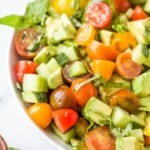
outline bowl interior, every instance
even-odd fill
[[[70,146],[66,144],[54,134],[50,128],[49,128],[45,130],[43,130],[37,127],[33,122],[28,116],[26,112],[26,108],[25,104],[22,99],[21,97],[21,93],[19,91],[16,87],[16,81],[15,70],[15,66],[16,62],[20,59],[17,55],[14,45],[13,39],[14,35],[14,33],[13,32],[11,40],[12,39],[9,49],[9,57],[8,55],[9,59],[8,66],[9,70],[8,68],[9,74],[10,84],[12,91],[12,92],[14,96],[14,100],[16,100],[16,102],[23,112],[24,117],[29,123],[29,125],[33,126],[33,128],[37,130],[43,139],[47,140],[50,144],[50,145],[53,144],[57,147],[59,148],[57,149],[66,150],[70,150]]]

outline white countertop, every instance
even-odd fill
[[[0,133],[4,138],[9,146],[17,148],[21,150],[54,150],[58,149],[48,141],[44,139],[38,131],[33,128],[33,126],[30,126],[29,122],[27,122],[24,118],[24,114],[22,110],[21,112],[18,104],[17,106],[16,100],[14,100],[15,97],[13,95],[8,82],[8,73],[7,66],[8,56],[7,54],[9,50],[7,45],[11,39],[10,40],[9,33],[13,31],[13,29],[9,27],[5,26],[0,26]],[[29,1],[27,0],[0,0],[0,17],[1,17],[8,14],[15,14],[19,13],[24,12],[24,6],[26,6],[21,3],[25,4]]]

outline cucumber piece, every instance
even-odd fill
[[[139,103],[141,107],[142,106],[150,107],[150,96],[146,97],[144,97],[139,99]]]
[[[48,86],[50,89],[54,89],[63,84],[62,74],[62,70],[63,69],[59,68],[56,70],[48,76],[47,80],[48,82]]]
[[[150,0],[146,0],[144,7],[144,11],[148,13],[150,13]]]
[[[58,55],[63,53],[68,57],[71,62],[71,60],[75,60],[79,59],[79,58],[76,51],[75,47],[68,46],[61,44],[57,46],[56,53]]]
[[[71,66],[69,69],[69,75],[70,77],[74,77],[82,75],[87,73],[87,71],[84,65],[81,61],[77,61],[72,65]]]
[[[142,128],[146,125],[145,124],[144,120],[135,115],[131,114],[130,118],[131,116],[131,121],[132,123],[134,128]]]
[[[47,101],[48,99],[46,93],[42,93],[38,92],[40,93],[34,92],[22,92],[22,97],[24,102],[31,103],[48,102]]]
[[[47,69],[48,69],[49,73],[52,73],[57,69],[61,67],[57,62],[55,58],[51,58],[46,65]]]
[[[93,97],[91,98],[90,98],[84,108],[82,114],[83,112],[83,115],[86,119],[94,122],[99,125],[108,123],[108,121],[112,111],[111,107],[100,100],[94,97]]]
[[[140,97],[146,97],[150,95],[150,89],[149,91],[150,87],[150,71],[148,71],[144,73],[132,80],[132,86],[134,94]]]
[[[49,52],[48,47],[43,47],[45,48],[41,48],[43,49],[35,56],[33,60],[38,64],[45,63],[47,63],[51,57],[50,53]]]
[[[117,106],[113,108],[112,115],[111,116],[112,122],[115,127],[124,128],[125,128],[130,121],[131,118],[130,117],[129,113]]]
[[[48,92],[48,86],[46,78],[43,77],[39,75],[35,74],[25,74],[23,78],[23,91],[36,92]]]
[[[85,142],[80,141],[77,139],[73,139],[75,138],[71,139],[71,142],[72,150],[88,150]]]
[[[51,125],[51,126],[53,130],[56,134],[57,136],[58,134],[58,138],[59,137],[66,143],[70,143],[71,139],[75,137],[76,133],[75,134],[75,130],[76,129],[72,128],[66,132],[65,133],[61,133],[57,128],[53,122]]]
[[[107,45],[110,45],[110,42],[113,35],[113,32],[103,29],[104,30],[100,30],[99,35],[100,33],[100,38],[102,42],[103,43]]]
[[[144,138],[142,129],[133,129],[131,132],[131,136],[133,136],[137,138],[140,142],[144,143]]]

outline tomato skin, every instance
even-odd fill
[[[116,61],[116,68],[119,74],[123,77],[127,79],[132,79],[139,75],[140,74],[142,70],[142,66],[141,65],[136,63],[137,62],[132,61],[131,54],[126,52],[122,53],[120,53],[117,58]]]
[[[109,127],[103,126],[102,126],[88,132],[86,136],[86,144],[89,150],[115,150],[115,141],[114,137],[112,137],[108,128]]]
[[[108,46],[95,40],[92,41],[92,42],[88,44],[86,50],[88,55],[92,60],[97,59],[113,60],[115,60],[119,53],[119,51],[118,51],[114,48],[110,46]]]
[[[52,114],[53,119],[57,127],[60,131],[61,132],[63,133],[67,131],[72,127],[74,126],[78,119],[78,113],[72,109],[60,109],[53,111]]]
[[[29,73],[36,73],[37,64],[35,62],[28,60],[20,60],[22,61],[18,61],[15,66],[15,71],[17,79],[18,82],[21,83],[22,83],[23,78],[24,74]]]
[[[85,16],[86,21],[96,28],[106,28],[110,25],[112,18],[112,13],[111,9],[108,4],[107,4],[103,2],[94,2],[92,3],[88,6],[88,7],[86,11]]]
[[[144,144],[146,145],[150,145],[150,136],[144,136]]]
[[[31,105],[27,110],[27,112],[28,114],[35,123],[37,125],[41,128],[47,128],[51,122],[52,120],[52,110],[49,104],[45,103],[38,103]]]
[[[87,23],[88,24],[85,24],[79,28],[79,30],[77,32],[76,39],[75,39],[78,44],[82,46],[85,46],[93,40],[94,40],[96,34],[96,30],[92,25]]]
[[[130,5],[129,0],[113,0],[114,2],[115,7],[118,12],[124,12],[128,10],[131,6]]]
[[[133,111],[137,110],[137,109],[139,106],[139,101],[137,97],[130,91],[126,89],[121,89],[123,90],[120,90],[116,92],[111,96],[110,101],[110,106],[116,106],[116,105],[121,107],[129,112],[133,112]]]
[[[148,16],[141,7],[137,5],[134,9],[133,13],[131,17],[131,19],[132,21],[137,20],[145,19],[149,17]]]
[[[16,50],[19,56],[20,56],[26,59],[31,59],[35,56],[37,52],[33,52],[27,51],[27,48],[33,41],[34,40],[36,39],[38,35],[37,31],[33,28],[28,28],[21,30],[17,31],[14,38],[14,42]]]
[[[98,95],[97,89],[96,89],[92,83],[88,83],[84,85],[76,91],[75,90],[76,87],[84,81],[87,79],[84,78],[80,78],[74,81],[73,82],[71,86],[71,90],[72,90],[76,98],[76,100],[78,104],[80,107],[84,107],[87,102],[92,96],[95,97]]]

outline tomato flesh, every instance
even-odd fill
[[[90,4],[88,8],[87,9],[85,16],[87,22],[88,22],[92,25],[97,28],[105,28],[109,26],[111,22],[112,18],[112,12],[110,6],[103,2],[96,2],[91,4]]]

